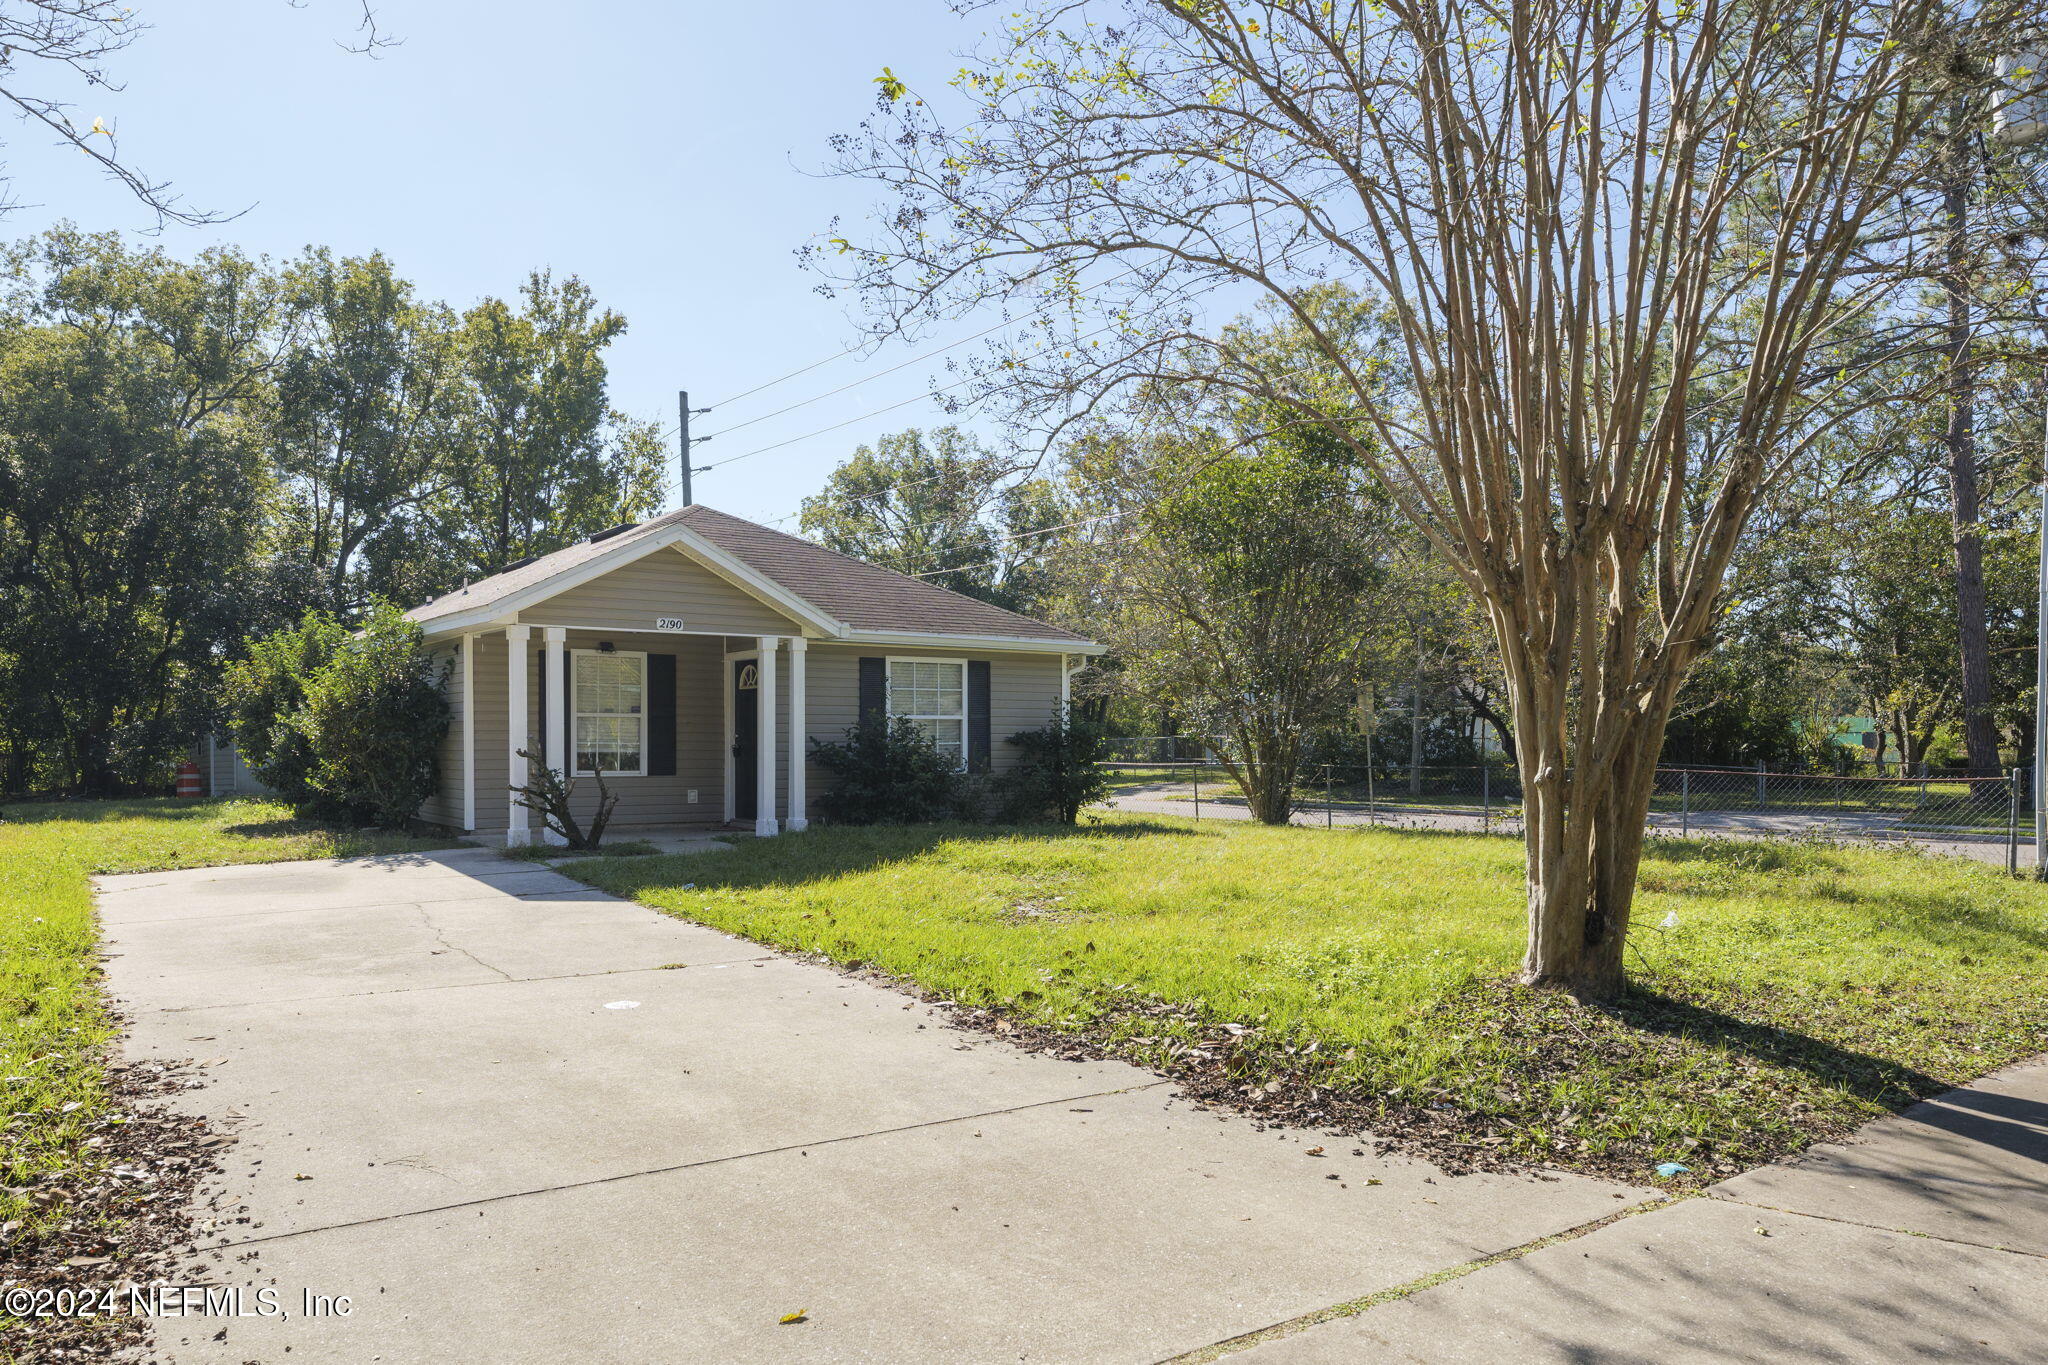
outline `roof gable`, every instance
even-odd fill
[[[535,606],[672,545],[787,617],[830,635],[899,634],[1046,642],[1050,646],[1089,646],[1086,638],[1037,620],[698,504],[659,518],[541,556],[413,609],[406,615],[430,631],[452,630],[485,623]]]

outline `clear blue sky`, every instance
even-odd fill
[[[204,208],[249,211],[225,225],[165,228],[162,243],[181,254],[219,240],[280,257],[317,242],[349,254],[382,248],[425,294],[462,306],[485,294],[509,294],[536,265],[579,275],[630,324],[611,356],[614,401],[629,413],[671,421],[678,386],[708,404],[843,348],[853,337],[842,302],[820,298],[792,253],[838,214],[855,224],[874,207],[870,185],[816,177],[832,133],[851,130],[871,105],[882,65],[924,89],[944,85],[982,20],[957,18],[942,0],[716,5],[620,0],[605,5],[508,0],[377,0],[381,25],[403,43],[373,59],[341,51],[358,15],[353,0],[134,1],[148,32],[109,65],[126,90],[94,93],[31,71],[38,92],[66,94],[80,123],[99,115],[117,124],[123,156]],[[0,150],[19,208],[0,223],[11,238],[68,218],[90,229],[148,229],[151,215],[42,132],[8,121]],[[784,517],[859,443],[884,431],[945,421],[935,402],[924,401],[698,478],[698,499],[750,517]],[[921,364],[698,448],[699,462],[730,456],[922,394],[937,370]],[[697,421],[700,434],[811,396],[915,354],[901,345],[869,359],[847,358]],[[980,329],[967,321],[938,341]]]

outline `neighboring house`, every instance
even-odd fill
[[[509,796],[527,777],[522,748],[576,779],[575,804],[587,812],[597,801],[595,770],[618,796],[615,829],[744,823],[763,835],[804,827],[820,783],[807,761],[809,739],[840,740],[868,712],[910,718],[965,768],[1000,770],[1015,760],[1005,737],[1049,724],[1066,699],[1072,670],[1103,647],[1070,632],[697,504],[651,521],[619,527],[465,587],[411,611],[433,653],[449,663],[453,722],[442,747],[440,788],[421,810],[422,819],[517,846],[540,838],[540,819]]]

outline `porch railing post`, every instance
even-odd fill
[[[528,754],[531,750],[529,703],[529,674],[532,664],[529,644],[532,626],[515,624],[504,627],[507,646],[506,731],[508,748],[507,779],[509,788],[515,791],[526,786],[530,778]],[[508,847],[525,846],[531,841],[527,806],[510,799],[510,792],[505,841]]]
[[[567,783],[574,773],[568,750],[567,721],[570,693],[573,683],[566,665],[566,628],[543,626],[542,673],[542,692],[545,702],[541,719],[543,738],[541,749],[544,763]],[[540,842],[552,845],[567,844],[566,834],[548,824],[544,817],[539,835]]]
[[[788,641],[789,654],[787,687],[788,735],[787,805],[788,815],[783,828],[792,831],[807,829],[807,765],[808,730],[807,705],[807,642],[803,636],[791,636]]]
[[[777,724],[777,656],[781,641],[777,636],[760,636],[758,640],[757,678],[756,807],[755,833],[759,837],[773,837],[779,834],[777,765],[778,755]]]

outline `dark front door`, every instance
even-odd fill
[[[731,741],[734,758],[735,819],[750,821],[757,817],[758,795],[758,664],[756,660],[738,660],[733,663],[734,704],[733,708],[734,732]]]

